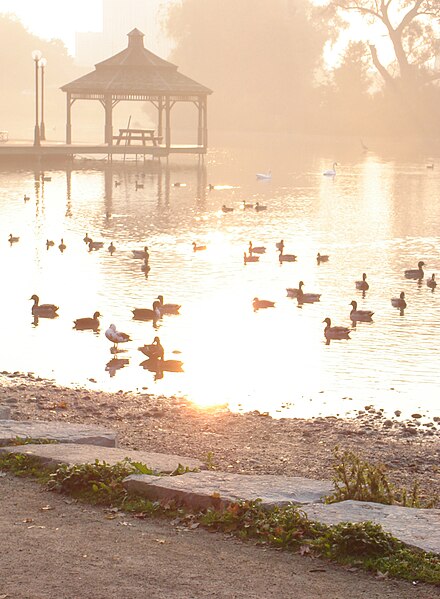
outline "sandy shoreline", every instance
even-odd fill
[[[215,466],[221,470],[251,474],[281,474],[314,478],[330,478],[332,474],[333,452],[335,446],[356,451],[371,462],[385,464],[390,480],[400,486],[411,487],[415,479],[420,483],[420,497],[432,497],[440,492],[440,424],[438,420],[412,417],[408,420],[385,418],[381,412],[373,409],[363,410],[353,419],[324,418],[304,419],[274,419],[258,413],[237,414],[229,412],[226,408],[210,409],[199,409],[183,398],[158,396],[145,393],[112,393],[60,387],[54,383],[30,374],[1,372],[0,377],[0,405],[10,406],[12,419],[21,420],[54,420],[78,423],[98,424],[118,431],[119,446],[178,454],[206,461],[209,452]]]

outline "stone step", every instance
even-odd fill
[[[245,475],[221,472],[206,471],[198,473],[187,473],[180,476],[159,478],[146,475],[131,475],[125,479],[124,484],[127,490],[144,496],[152,500],[175,500],[193,509],[204,509],[211,506],[217,507],[239,500],[253,500],[260,498],[263,506],[270,507],[292,503],[299,505],[321,501],[323,497],[330,493],[334,490],[332,482],[305,478],[271,475]]]
[[[0,420],[9,420],[11,416],[11,410],[9,406],[0,405]]]
[[[407,545],[429,552],[440,554],[440,509],[424,509],[404,507],[395,505],[387,505],[370,502],[363,502],[350,500],[324,505],[308,505],[303,508],[310,519],[331,525],[343,522],[358,522],[369,521],[381,525],[383,529]]]
[[[117,448],[110,448],[91,445],[67,443],[61,444],[33,444],[10,447],[0,447],[0,454],[21,453],[33,456],[46,466],[55,468],[61,464],[74,465],[93,463],[97,460],[104,461],[110,465],[120,462],[127,458],[133,461],[143,463],[156,473],[171,473],[180,465],[193,469],[202,469],[204,466],[202,462],[196,459],[175,455],[163,454],[144,451],[139,451]]]
[[[30,421],[0,420],[0,446],[6,445],[18,437],[28,439],[46,439],[56,441],[60,443],[74,443],[96,445],[108,447],[117,447],[117,436],[116,432],[104,428],[80,424],[72,424],[54,421]]]

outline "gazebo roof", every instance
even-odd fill
[[[211,94],[212,90],[178,72],[178,67],[162,59],[145,48],[143,41],[144,34],[137,29],[133,29],[128,35],[128,47],[115,55],[95,65],[95,70],[61,87],[62,91],[83,94],[117,94],[152,95],[160,94],[167,95],[201,95]]]

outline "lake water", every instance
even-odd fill
[[[227,403],[233,411],[259,410],[280,417],[331,415],[351,416],[368,404],[407,416],[417,411],[430,418],[440,414],[438,353],[440,320],[440,287],[433,292],[425,285],[427,276],[440,271],[440,158],[434,151],[397,145],[363,152],[358,140],[329,146],[254,137],[247,145],[212,147],[202,167],[194,157],[173,158],[159,169],[146,162],[106,165],[102,162],[75,162],[70,170],[44,170],[50,181],[41,181],[41,173],[27,168],[3,167],[0,173],[0,258],[3,272],[1,370],[32,372],[63,385],[183,395],[201,407]],[[151,341],[159,334],[167,358],[182,360],[184,373],[168,373],[159,379],[140,365],[145,358],[136,348]],[[350,326],[350,301],[375,312],[372,323],[357,323],[348,340],[325,343],[323,318],[330,317],[333,324]],[[180,316],[165,316],[156,324],[132,320],[133,307],[150,307],[158,294],[182,307]],[[303,279],[306,291],[322,293],[321,302],[300,307],[286,295],[286,287],[296,287]],[[59,318],[32,320],[30,295],[36,293],[42,302],[59,305]],[[104,332],[111,323],[132,337],[115,360]],[[72,330],[73,319],[91,315],[98,309],[103,316],[99,333]],[[242,264],[249,241],[268,248],[258,263]],[[427,264],[423,283],[404,279],[403,270],[415,267],[420,259]],[[146,278],[131,250],[149,247],[151,269]],[[286,252],[298,255],[297,262],[279,264],[275,243],[283,238]],[[253,297],[276,301],[276,308],[253,312]],[[404,290],[408,306],[402,316],[389,301]],[[104,249],[90,252],[83,241],[85,234],[104,243]],[[354,285],[366,271],[370,287],[364,298]],[[242,210],[242,201],[267,205],[267,211]],[[339,164],[335,178],[321,175],[336,160]],[[259,181],[254,174],[272,169],[272,180]],[[316,264],[317,252],[330,255],[329,263]],[[192,241],[208,245],[205,252],[193,252]],[[19,243],[8,244],[9,233],[20,237]],[[106,248],[112,241],[117,248],[112,257]],[[62,254],[57,247],[62,237],[67,247]],[[235,208],[233,212],[222,213],[222,204]],[[46,249],[46,239],[53,239],[56,246]]]

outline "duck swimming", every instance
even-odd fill
[[[193,250],[194,252],[199,251],[206,250],[207,248],[207,246],[205,245],[199,245],[195,242],[192,242]]]
[[[262,211],[267,210],[267,206],[265,205],[260,205],[259,202],[256,202],[254,209],[257,211]]]
[[[300,281],[297,296],[296,296],[298,304],[319,302],[320,300],[321,294],[311,293],[305,293],[301,290],[304,285],[303,281]]]
[[[336,166],[338,166],[338,163],[336,162],[333,163],[333,168],[325,171],[323,173],[324,176],[328,176],[333,177],[336,175]]]
[[[353,301],[349,304],[352,306],[352,310],[350,312],[350,318],[353,322],[360,321],[371,321],[373,316],[374,312],[367,310],[358,310],[357,307],[357,301]]]
[[[232,207],[228,207],[224,204],[223,203],[222,210],[225,213],[232,212],[234,209]]]
[[[10,233],[8,240],[11,245],[18,242],[20,238],[11,234]]]
[[[34,301],[32,308],[32,314],[35,316],[51,318],[58,316],[57,312],[59,307],[53,304],[39,304],[39,297],[35,294],[29,299]]]
[[[163,296],[158,294],[157,298],[159,302],[158,309],[161,315],[166,314],[178,314],[180,309],[181,305],[170,303],[164,304]]]
[[[89,251],[96,251],[102,248],[104,244],[104,242],[100,241],[95,241],[91,240],[88,245],[89,249]]]
[[[262,246],[253,246],[252,241],[249,241],[249,250],[248,248],[249,255],[252,255],[254,253],[260,254],[264,254],[266,251],[266,247]]]
[[[154,301],[153,304],[152,309],[142,308],[136,308],[132,310],[134,319],[139,320],[146,321],[153,320],[154,322],[161,318],[161,313],[159,309],[160,303],[159,301]]]
[[[331,319],[327,317],[322,322],[327,324],[324,330],[324,335],[327,340],[334,339],[350,339],[349,335],[350,329],[346,327],[338,326],[331,326]]]
[[[98,330],[100,325],[99,318],[101,315],[99,311],[96,311],[93,315],[93,317],[88,317],[76,319],[74,322],[74,328],[78,330],[94,330],[94,331]]]
[[[424,275],[423,266],[426,264],[422,261],[418,261],[418,267],[417,269],[413,269],[405,270],[404,273],[405,278],[418,280],[423,279]]]
[[[405,298],[405,293],[401,292],[399,297],[397,298],[392,298],[391,301],[392,306],[401,309],[399,310],[404,310],[407,306],[407,304],[404,298]]]
[[[143,250],[132,250],[133,256],[133,258],[139,259],[143,259],[148,261],[149,257],[148,247],[146,245]]]
[[[369,285],[367,281],[366,280],[367,276],[366,273],[363,273],[362,276],[362,280],[360,281],[356,281],[355,283],[356,289],[363,290],[361,291],[365,291],[369,289]]]
[[[246,254],[246,252],[244,252],[244,262],[245,266],[248,262],[258,262],[259,260],[259,256],[249,255]]]
[[[64,243],[63,238],[61,238],[61,241],[58,247],[61,252],[65,252],[63,251],[65,250],[67,246]]]
[[[84,236],[83,241],[87,244],[89,244],[92,240],[88,235],[88,233],[86,233],[85,238]]]
[[[322,262],[327,262],[329,259],[329,255],[321,255],[318,251],[317,256],[317,263],[319,264]]]
[[[275,307],[275,302],[267,300],[261,300],[257,298],[254,298],[252,303],[254,311],[256,311],[260,309],[264,309],[268,308]]]
[[[285,254],[284,255],[283,250],[279,250],[279,256],[278,258],[280,263],[287,262],[294,262],[297,260],[297,256],[292,254]]]
[[[113,253],[114,253],[116,249],[116,248],[112,241],[111,244],[107,247],[109,248],[107,248],[110,254],[113,255]]]
[[[434,290],[437,285],[437,283],[435,280],[435,274],[433,273],[430,279],[427,279],[427,286],[433,290]]]

